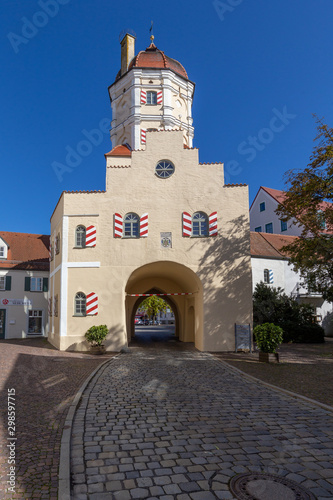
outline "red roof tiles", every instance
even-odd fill
[[[8,250],[7,259],[0,259],[0,268],[22,269],[31,270],[49,271],[49,252],[50,236],[44,235],[21,233],[8,232],[0,231],[0,237],[5,241],[9,248]]]
[[[105,154],[105,157],[113,156],[124,157],[131,157],[131,151],[127,145],[123,144],[124,145],[119,145],[113,148],[110,152]]]
[[[134,57],[130,63],[128,69],[129,70],[133,68],[149,68],[164,69],[162,68],[170,69],[184,78],[188,79],[187,73],[182,64],[175,60],[167,56],[152,43],[145,51],[140,51],[139,54]]]
[[[288,255],[284,252],[280,251],[282,247],[287,245],[299,238],[296,236],[289,236],[276,234],[255,232],[250,233],[251,256],[256,257],[279,258],[288,258]]]

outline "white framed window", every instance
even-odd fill
[[[157,92],[152,91],[148,91],[147,94],[147,102],[145,102],[149,105],[157,105]]]
[[[174,172],[175,171],[175,167],[173,163],[171,161],[167,160],[162,160],[157,163],[157,164],[155,168],[155,172],[158,177],[163,178],[167,178],[171,176]]]
[[[255,228],[255,232],[262,232],[262,228],[263,227],[259,226]]]
[[[80,225],[76,227],[75,234],[75,246],[78,248],[85,248],[86,244],[86,228],[82,225]]]
[[[138,238],[140,235],[139,227],[140,223],[140,219],[138,215],[134,213],[129,213],[125,215],[124,220],[124,230],[123,237],[128,238]]]
[[[43,278],[39,277],[31,277],[30,280],[30,291],[43,291]]]
[[[7,246],[3,245],[0,245],[0,259],[7,259],[7,253],[8,249]]]
[[[201,237],[208,236],[208,219],[207,215],[203,212],[197,212],[193,214],[192,219],[192,236],[195,237]]]
[[[79,292],[75,295],[74,308],[74,315],[77,316],[86,316],[86,296],[83,292]]]
[[[28,334],[29,335],[42,335],[43,333],[43,311],[41,310],[29,310]]]
[[[0,276],[0,290],[5,290],[6,288],[6,276]]]
[[[265,202],[261,202],[259,206],[260,210],[260,212],[266,211],[265,210]]]

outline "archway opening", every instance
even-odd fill
[[[170,311],[166,317],[162,314],[160,320],[172,321],[172,313],[174,317],[174,332],[173,339],[183,342],[193,342],[197,348],[201,349],[203,333],[203,294],[201,281],[193,271],[184,265],[168,261],[160,261],[147,264],[137,269],[130,275],[125,289],[126,297],[126,320],[128,345],[136,335],[136,320],[139,316],[140,308],[147,296],[154,295],[161,297],[167,303],[167,307]]]
[[[155,288],[147,291],[143,296],[138,298],[133,308],[134,318],[134,336],[132,336],[132,342],[139,344],[144,344],[150,342],[174,342],[179,338],[176,335],[179,329],[179,317],[176,305],[173,301],[160,290]]]

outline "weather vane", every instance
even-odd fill
[[[151,26],[149,31],[151,35],[150,38],[150,39],[152,43],[154,39],[153,30],[153,21],[151,21]]]

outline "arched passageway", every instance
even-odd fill
[[[160,295],[168,304],[174,313],[175,317],[175,334],[178,339],[183,342],[194,342],[196,346],[202,345],[203,325],[203,295],[201,282],[197,275],[190,269],[185,266],[174,262],[164,261],[157,262],[145,265],[135,270],[129,278],[125,289],[126,295],[126,323],[128,344],[130,342],[135,333],[135,326],[134,322],[137,309],[146,297],[138,294],[148,294],[155,293]]]

